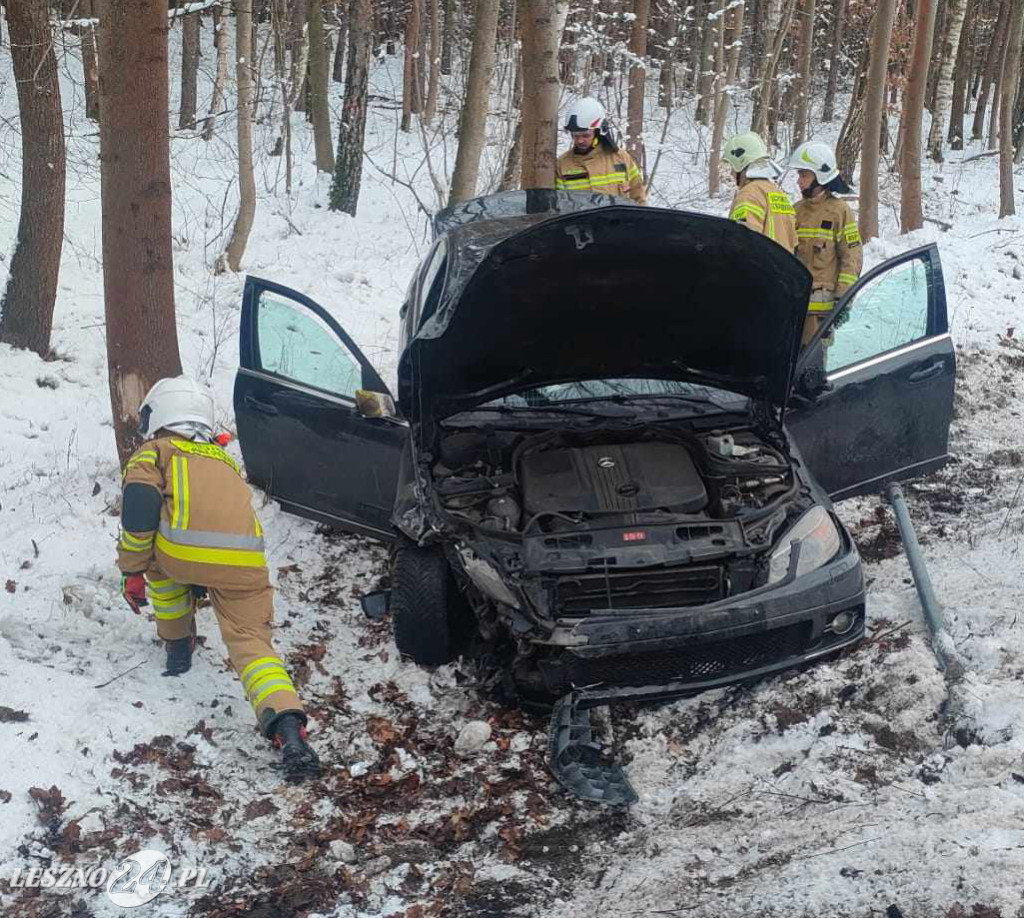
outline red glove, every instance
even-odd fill
[[[141,572],[132,574],[122,574],[121,583],[121,592],[128,604],[136,614],[141,614],[141,608],[147,606],[145,577]]]

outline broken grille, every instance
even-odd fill
[[[602,611],[647,608],[670,608],[706,604],[725,597],[723,569],[718,565],[700,566],[688,565],[674,568],[614,571],[577,575],[560,575],[555,586],[555,607],[559,615],[578,615],[596,611]]]

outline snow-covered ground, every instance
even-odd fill
[[[356,599],[385,573],[386,550],[356,538],[326,533],[261,501],[277,595],[277,641],[312,709],[314,742],[329,766],[322,780],[302,788],[284,786],[235,682],[209,612],[200,617],[206,643],[186,679],[163,680],[154,626],[124,607],[113,562],[119,479],[110,423],[104,351],[97,135],[83,116],[77,50],[61,48],[69,136],[68,219],[50,362],[0,345],[0,868],[0,912],[10,916],[123,915],[101,892],[11,889],[6,884],[14,868],[54,865],[107,866],[142,847],[162,849],[178,864],[206,865],[210,890],[169,890],[138,912],[156,916],[356,916],[499,915],[1015,916],[1024,915],[1024,588],[1021,584],[1024,348],[1024,223],[996,218],[996,161],[971,149],[925,171],[928,228],[905,237],[895,235],[896,184],[887,186],[883,237],[866,248],[871,264],[931,240],[940,246],[960,370],[951,465],[907,490],[930,569],[968,668],[967,705],[979,728],[976,743],[947,746],[942,728],[943,681],[931,654],[914,587],[888,512],[873,498],[840,505],[868,563],[870,639],[855,652],[808,670],[655,708],[618,708],[611,717],[615,743],[641,798],[628,814],[589,808],[559,794],[544,768],[545,722],[495,704],[458,663],[429,673],[399,660],[387,626],[366,621]],[[395,115],[399,63],[385,61],[375,69],[363,194],[357,219],[326,211],[327,180],[312,171],[311,138],[297,115],[295,193],[284,195],[283,160],[271,156],[274,117],[259,125],[257,163],[260,204],[244,270],[293,286],[328,307],[388,378],[395,372],[398,304],[428,237],[423,209],[436,206],[422,135],[399,135]],[[233,221],[233,126],[228,118],[212,143],[178,132],[172,138],[177,306],[185,371],[211,380],[229,430],[242,278],[210,271]],[[722,212],[728,201],[704,196],[706,138],[680,112],[658,169],[653,203]],[[20,174],[16,97],[6,48],[0,51],[0,284],[16,232]],[[452,741],[465,722],[489,720],[493,741],[473,760],[456,757]],[[452,158],[451,142],[428,139],[434,171]],[[502,150],[492,145],[484,174],[493,174]],[[658,112],[650,125],[651,141],[662,133]]]

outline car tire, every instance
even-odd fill
[[[396,549],[392,567],[391,609],[395,640],[399,651],[420,665],[435,666],[447,663],[455,658],[466,636],[466,601],[458,589],[444,553],[437,547],[421,547],[410,541],[402,540]]]

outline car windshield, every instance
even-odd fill
[[[603,379],[570,382],[538,387],[489,401],[480,408],[542,408],[549,406],[600,400],[626,400],[642,402],[647,399],[665,398],[712,405],[722,409],[735,408],[738,402],[745,402],[744,397],[728,391],[709,386],[675,380],[649,379]]]

